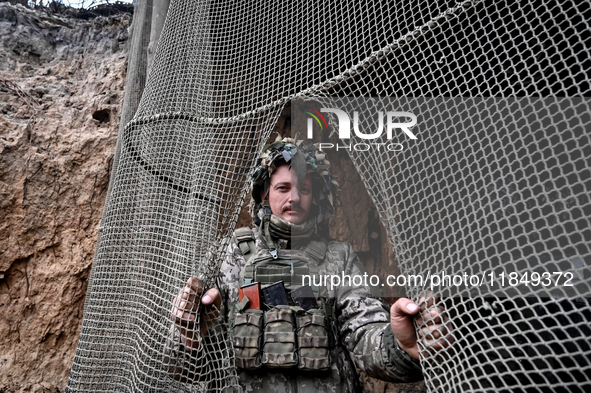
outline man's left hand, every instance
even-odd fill
[[[435,306],[439,301],[439,298],[427,295],[419,299],[418,305],[406,298],[401,298],[392,305],[391,310],[391,324],[394,335],[398,341],[399,347],[409,354],[412,358],[419,359],[419,350],[418,341],[421,341],[424,347],[428,349],[440,350],[449,346],[454,340],[451,333],[452,329],[449,318],[445,312],[445,308],[441,305]],[[419,337],[417,338],[413,321],[415,317],[419,326]],[[429,355],[425,351],[422,355]]]

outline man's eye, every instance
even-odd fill
[[[311,193],[313,191],[309,188],[302,188],[301,191],[302,194],[306,194],[306,195]]]

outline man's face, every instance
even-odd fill
[[[303,224],[308,218],[312,202],[312,188],[311,175],[307,174],[301,185],[299,185],[295,171],[291,171],[288,165],[282,165],[274,171],[271,177],[268,199],[273,214],[295,224]]]

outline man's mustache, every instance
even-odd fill
[[[290,210],[298,212],[303,212],[303,210],[299,204],[294,204],[296,205],[291,204],[293,205],[288,205],[284,207],[283,206],[282,212],[286,212],[286,211]]]

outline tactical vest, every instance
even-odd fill
[[[318,308],[307,311],[297,306],[275,306],[264,312],[257,310],[249,310],[236,314],[233,325],[236,366],[248,370],[253,370],[264,366],[270,368],[296,368],[306,371],[315,371],[328,370],[332,363],[330,350],[336,343],[336,321],[332,302],[323,302]],[[246,261],[241,286],[258,281],[263,286],[283,281],[288,292],[302,285],[304,276],[308,275],[311,279],[309,283],[318,299],[319,288],[313,285],[313,277],[319,274],[319,265],[324,259],[328,244],[323,240],[312,240],[303,250],[256,250],[254,232],[249,228],[240,228],[235,231],[237,243]]]
[[[304,250],[266,250],[262,249],[257,252],[255,246],[254,232],[249,228],[239,228],[235,233],[238,245],[246,261],[243,281],[240,286],[259,281],[263,286],[283,280],[285,287],[289,290],[302,285],[302,280],[305,275],[312,277],[318,275],[318,266],[322,261],[326,253],[326,241],[311,240]],[[313,280],[309,280],[313,290],[317,293],[319,287],[314,287]]]

